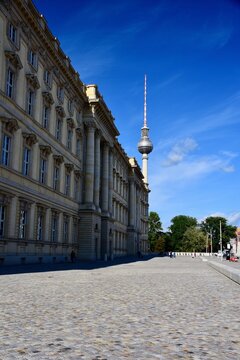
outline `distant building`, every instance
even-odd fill
[[[68,260],[73,249],[79,259],[107,259],[119,256],[135,255],[139,250],[143,253],[148,253],[148,185],[135,158],[129,158],[117,140],[119,133],[111,113],[98,90],[97,85],[84,85],[71,64],[70,60],[63,52],[58,41],[51,33],[44,18],[37,10],[31,0],[0,1],[0,173],[0,263],[54,262]],[[143,153],[147,155],[150,151],[150,147]]]

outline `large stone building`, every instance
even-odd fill
[[[127,156],[117,139],[119,133],[111,113],[98,90],[97,85],[84,85],[61,48],[58,40],[52,35],[43,16],[39,14],[31,0],[0,1],[0,161],[0,263],[21,263],[66,260],[73,249],[76,253],[79,259],[107,259],[119,256],[133,255],[139,250],[146,254],[148,250],[147,232],[148,226],[148,187],[144,180],[141,170],[135,159]]]

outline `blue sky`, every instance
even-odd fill
[[[154,149],[149,158],[150,210],[158,212],[166,230],[175,215],[187,215],[196,217],[199,221],[210,215],[220,215],[226,217],[231,224],[240,226],[240,93],[240,0],[204,0],[200,1],[184,0],[158,0],[98,1],[94,0],[66,1],[35,0],[36,6],[45,17],[52,32],[60,41],[62,47],[85,84],[97,84],[108,106],[112,112],[121,135],[119,140],[129,156],[135,156],[141,166],[141,155],[136,151],[143,122],[143,90],[144,74],[147,73],[147,118]]]

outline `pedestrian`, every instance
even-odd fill
[[[72,264],[75,260],[76,255],[75,254],[74,250],[72,250],[70,255],[71,259]]]

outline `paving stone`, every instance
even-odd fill
[[[59,359],[76,360],[80,359],[89,360],[149,359],[220,360],[224,359],[239,360],[240,350],[238,304],[240,292],[240,286],[220,274],[199,259],[179,257],[175,259],[160,258],[108,267],[89,270],[76,269],[72,270],[6,275],[0,276],[0,308],[0,359],[9,360],[15,359],[27,360],[31,359],[46,360]]]

